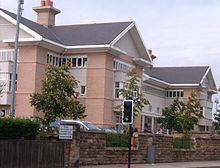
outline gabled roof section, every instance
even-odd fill
[[[21,16],[21,27],[25,31],[37,35],[38,38],[32,39],[26,39],[25,42],[32,41],[42,41],[41,45],[45,42],[50,44],[52,46],[57,46],[60,50],[64,49],[68,49],[72,52],[78,52],[82,50],[92,51],[103,50],[118,54],[129,54],[133,57],[133,61],[142,66],[152,65],[152,60],[148,53],[135,23],[131,21],[125,22],[102,23],[84,24],[73,25],[55,26],[47,27],[27,19]],[[119,48],[115,45],[118,41],[124,37],[126,33],[131,36],[130,40],[132,41],[138,54],[134,55],[134,53],[128,51],[127,48]],[[0,8],[0,12],[3,12],[9,20],[15,24],[17,15]],[[13,43],[15,41],[12,39],[7,39],[3,42]]]
[[[190,85],[197,84],[199,85],[202,80],[209,69],[209,67],[207,66],[193,66],[191,67],[159,67],[145,68],[145,73],[151,77],[156,79],[159,80],[166,82],[170,84],[179,85]]]
[[[50,28],[51,31],[58,36],[61,41],[66,45],[68,46],[87,45],[104,45],[109,44],[125,29],[133,22],[116,22],[114,23],[102,23],[74,25],[60,26],[55,26]]]
[[[25,26],[27,27],[44,38],[48,39],[49,40],[54,41],[54,42],[62,44],[62,42],[52,33],[54,32],[51,32],[48,28],[44,26],[27,19],[23,17],[20,18],[20,23]],[[12,13],[1,8],[0,7],[0,11],[4,12],[7,15],[15,20],[16,20],[17,16],[16,14]]]

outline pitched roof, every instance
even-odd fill
[[[59,43],[63,44],[62,43],[58,38],[58,37],[54,36],[56,35],[52,33],[54,32],[52,32],[46,27],[42,25],[27,19],[23,17],[21,17],[20,20],[21,24],[25,25],[26,26],[31,29],[37,33],[42,36],[42,37],[55,42]],[[14,19],[17,20],[17,15],[8,11],[5,10],[1,8],[0,9],[2,11]]]
[[[59,26],[47,27],[27,19],[23,17],[21,17],[21,23],[34,31],[40,35],[44,38],[61,44],[69,46],[84,45],[93,45],[110,44],[110,42],[114,40],[119,34],[129,26],[132,22],[120,22],[110,23],[88,24]],[[10,12],[0,8],[0,10],[16,20],[16,14]]]
[[[209,68],[208,66],[193,66],[189,67],[161,67],[145,68],[145,73],[151,77],[155,78],[162,81],[166,82],[170,84],[199,84],[203,78],[205,74]]]
[[[73,46],[78,45],[96,45],[109,44],[124,30],[133,22],[116,22],[114,23],[109,23],[89,24],[74,25],[62,26],[55,26],[50,29],[53,33],[57,35],[65,44],[65,45],[69,45]]]

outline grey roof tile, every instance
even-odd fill
[[[78,25],[60,26],[56,26],[51,28],[51,31],[59,37],[66,45],[70,45],[74,46],[79,45],[95,45],[110,44],[110,42],[114,40],[121,32],[129,26],[132,22],[117,22],[113,23],[105,23],[85,24]]]
[[[188,67],[161,67],[145,68],[145,73],[150,76],[157,79],[161,80],[170,84],[199,84],[209,67],[207,66],[190,66]]]

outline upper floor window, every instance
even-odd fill
[[[0,52],[0,61],[13,61],[14,53],[14,49],[1,49]]]
[[[165,92],[166,94],[165,90],[163,90],[153,87],[147,85],[143,85],[142,90],[143,88],[143,91],[151,93],[162,97],[165,97]]]
[[[134,68],[135,67],[129,64],[118,60],[114,60],[113,65],[114,70],[116,70],[126,72],[130,71],[133,67]]]
[[[123,82],[118,82],[118,81],[114,83],[114,91],[115,89],[114,96],[116,98],[122,98],[122,96],[120,94],[120,89],[124,88],[123,87]]]
[[[12,91],[12,73],[10,73],[9,76],[9,86],[8,90],[11,91]],[[15,92],[17,89],[17,75],[16,73],[15,86]]]
[[[72,68],[81,67],[86,67],[87,65],[87,57],[85,56],[61,56],[57,54],[49,52],[47,55],[47,63],[55,66],[60,66],[64,64],[65,64],[69,63]]]
[[[203,114],[203,117],[205,117],[204,113],[205,115],[204,111],[204,107],[200,106],[200,107],[199,111],[202,116]]]
[[[82,85],[81,84],[80,91],[80,95],[85,95],[86,93],[86,86]]]
[[[175,90],[171,91],[167,91],[166,96],[169,98],[184,97],[184,91],[180,90]]]
[[[86,67],[87,65],[87,57],[81,56],[83,57],[72,57],[72,61],[71,66],[74,67]]]
[[[157,107],[157,113],[160,113],[160,107]]]

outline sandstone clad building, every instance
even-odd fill
[[[27,117],[41,115],[29,103],[30,94],[41,90],[42,79],[45,77],[46,64],[51,64],[55,66],[59,66],[71,61],[71,73],[76,79],[80,81],[80,86],[78,90],[80,94],[80,100],[86,107],[86,113],[88,116],[84,119],[100,126],[117,127],[122,127],[121,120],[121,113],[114,111],[114,106],[120,103],[123,99],[119,96],[118,92],[127,78],[126,73],[133,68],[137,68],[139,74],[141,78],[140,86],[142,90],[151,104],[145,107],[142,112],[136,119],[136,126],[142,130],[149,130],[154,132],[159,128],[156,122],[156,118],[160,116],[163,108],[170,104],[174,98],[179,97],[185,101],[192,90],[197,90],[201,105],[201,112],[206,117],[200,120],[199,126],[195,128],[204,131],[210,130],[212,123],[212,95],[217,91],[215,83],[210,67],[206,66],[190,67],[154,67],[153,62],[154,56],[151,51],[146,48],[137,28],[135,22],[122,22],[91,24],[80,24],[64,26],[55,26],[55,17],[60,11],[53,7],[53,3],[49,0],[42,0],[41,6],[32,9],[38,14],[37,22],[21,17],[19,45],[19,53],[17,73],[17,86],[15,104],[15,117]],[[16,16],[15,14],[0,8],[0,83],[4,83],[5,87],[0,99],[0,109],[8,116],[10,105],[12,70],[15,38]]]

